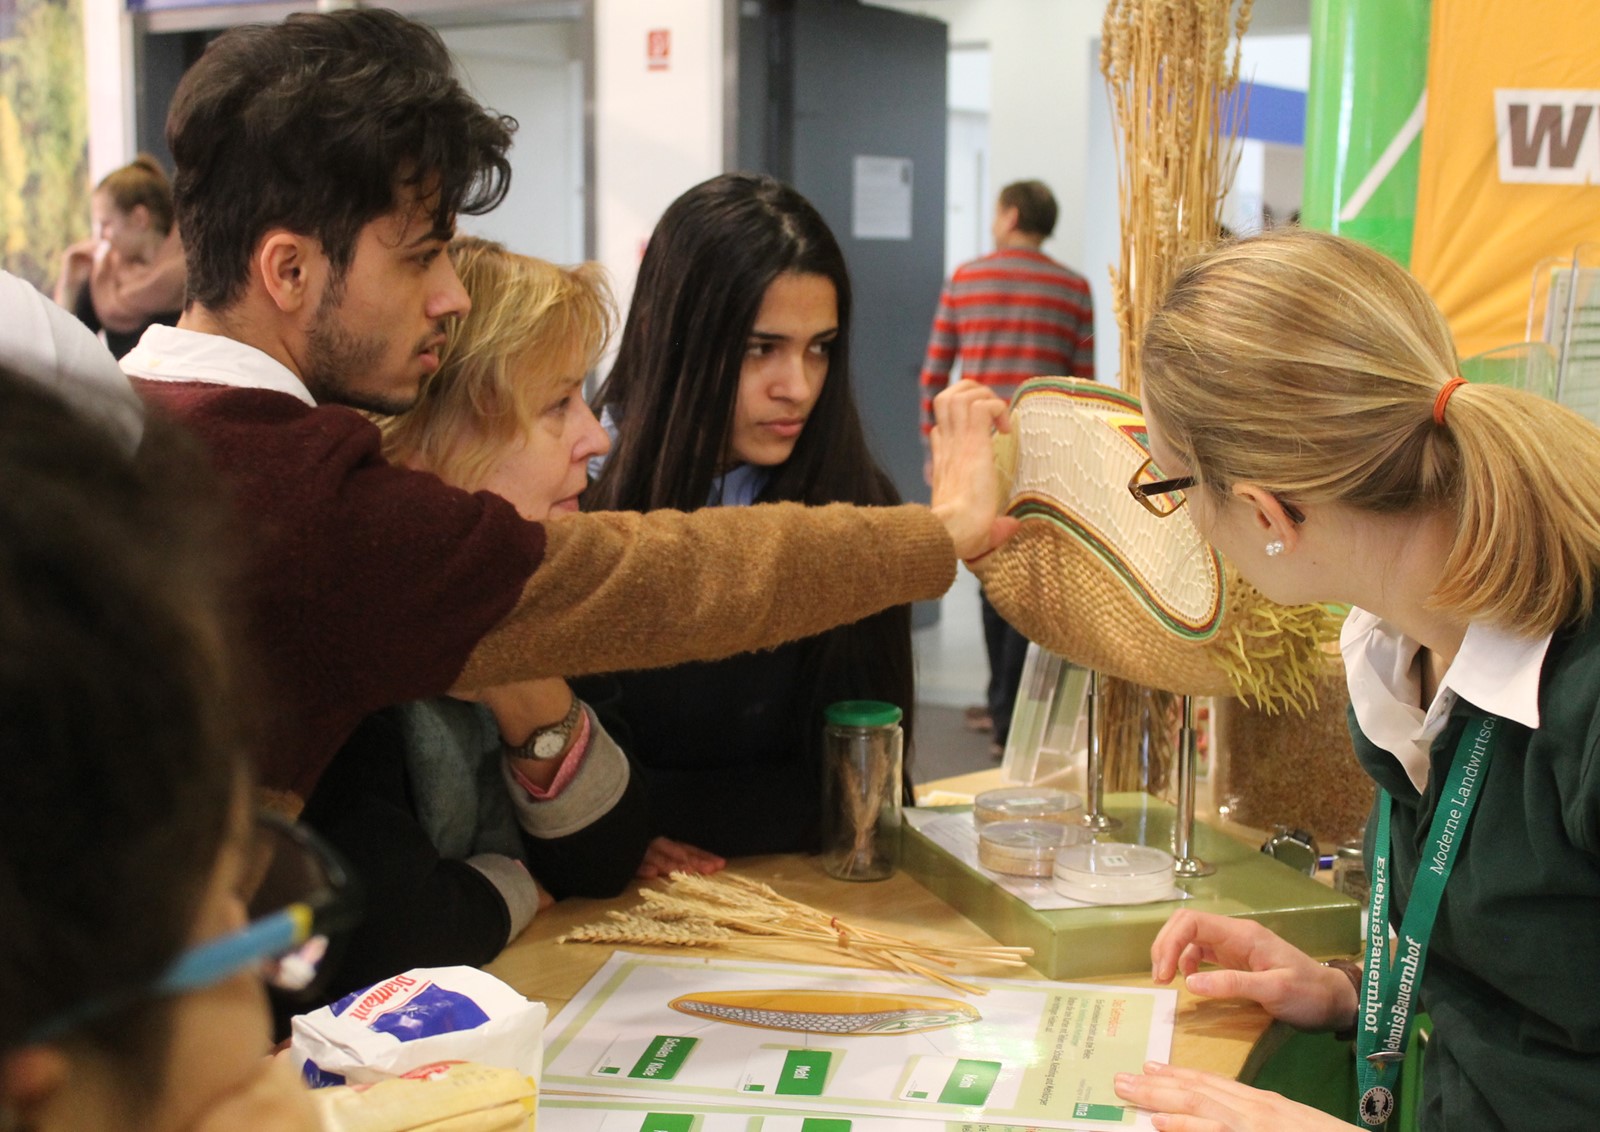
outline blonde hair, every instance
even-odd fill
[[[404,413],[379,422],[389,461],[420,466],[461,487],[474,489],[485,480],[497,458],[530,427],[561,389],[594,367],[616,324],[615,304],[602,267],[592,262],[569,268],[509,252],[501,244],[473,237],[458,237],[449,245],[449,254],[472,302],[470,313],[450,326],[437,373],[425,384],[416,406]]]
[[[115,170],[102,179],[94,192],[105,192],[119,212],[130,213],[136,207],[143,205],[150,214],[152,226],[164,236],[171,231],[174,221],[174,205],[171,185],[166,173],[158,161],[149,154],[139,154],[132,163]]]
[[[1600,560],[1600,429],[1564,407],[1526,392],[1485,384],[1459,386],[1449,400],[1443,426],[1434,423],[1433,406],[1443,385],[1457,375],[1458,361],[1446,321],[1418,282],[1392,260],[1357,243],[1323,233],[1290,229],[1228,243],[1185,263],[1146,330],[1143,346],[1144,402],[1205,488],[1219,492],[1238,482],[1256,483],[1292,502],[1334,502],[1380,514],[1450,512],[1458,530],[1431,604],[1444,612],[1530,635],[1545,633],[1591,612]]]

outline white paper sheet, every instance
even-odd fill
[[[617,951],[548,1027],[543,1091],[550,1093],[587,1093],[647,1103],[651,1112],[677,1111],[672,1105],[736,1106],[834,1121],[816,1126],[815,1132],[881,1132],[877,1124],[853,1127],[858,1118],[1024,1125],[1062,1129],[1150,1128],[1145,1116],[1123,1107],[1111,1088],[1116,1072],[1137,1072],[1144,1061],[1169,1059],[1177,994],[1173,991],[964,976],[988,992],[970,996],[921,979],[865,970],[690,956],[650,956]],[[573,1124],[572,1129],[613,1128],[612,1124]],[[756,1005],[737,1003],[740,994],[754,998]],[[719,1018],[692,1010],[721,1011]]]

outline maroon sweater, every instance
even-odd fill
[[[401,702],[441,695],[451,687],[479,639],[511,610],[545,552],[544,528],[521,519],[509,503],[488,491],[469,495],[429,475],[390,466],[380,454],[380,432],[361,415],[339,406],[311,406],[280,392],[134,379],[138,391],[199,434],[235,504],[250,542],[246,581],[254,593],[246,624],[264,669],[268,732],[259,769],[260,786],[306,798],[336,751],[366,715]]]

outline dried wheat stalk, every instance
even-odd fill
[[[643,889],[641,905],[624,912],[612,911],[605,921],[573,928],[559,942],[707,947],[784,944],[825,948],[833,959],[842,951],[871,965],[921,976],[966,993],[985,994],[985,989],[935,970],[929,963],[950,968],[958,959],[1021,967],[1032,948],[1001,946],[960,947],[919,942],[851,925],[813,907],[782,896],[767,885],[728,872],[711,878],[682,872],[672,874],[667,890]]]
[[[879,818],[886,802],[901,789],[897,774],[891,782],[892,760],[875,758],[866,760],[865,770],[853,761],[838,767],[839,803],[843,811],[842,817],[851,843],[849,852],[839,864],[836,875],[844,879],[857,879],[877,874],[880,861],[877,843]]]
[[[1235,100],[1231,120],[1221,120],[1239,78],[1239,39],[1248,27],[1253,0],[1108,0],[1103,23],[1101,70],[1107,82],[1116,130],[1122,258],[1110,271],[1114,313],[1121,335],[1121,386],[1137,395],[1141,385],[1141,346],[1144,328],[1182,259],[1216,240],[1219,208],[1238,159],[1233,143],[1240,103]],[[1176,696],[1108,678],[1102,680],[1102,745],[1108,790],[1162,789],[1171,766],[1175,746],[1167,722],[1175,710]]]

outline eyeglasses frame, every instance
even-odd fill
[[[1128,489],[1131,495],[1152,514],[1159,518],[1169,517],[1184,506],[1188,500],[1186,494],[1172,510],[1159,511],[1151,497],[1187,491],[1198,485],[1198,479],[1193,475],[1180,476],[1141,484],[1139,478],[1147,468],[1154,468],[1154,457],[1148,457],[1136,468],[1128,483]],[[1288,518],[1297,525],[1305,523],[1305,515],[1297,506],[1280,499],[1278,503]]]
[[[327,890],[250,921],[244,927],[186,949],[151,983],[80,1004],[35,1027],[24,1040],[25,1045],[53,1040],[89,1021],[120,1010],[144,998],[177,996],[215,985],[251,967],[288,954],[318,936],[327,937],[353,927],[360,919],[359,891],[339,855],[310,829],[265,809],[256,813],[257,824],[268,826],[316,860],[329,881]]]

